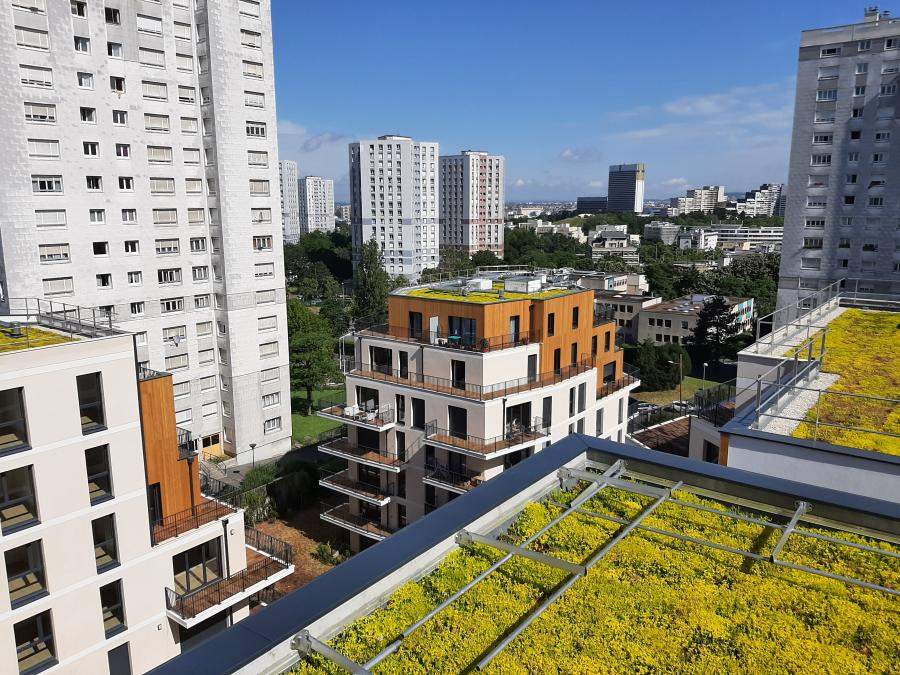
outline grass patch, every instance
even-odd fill
[[[0,329],[0,353],[38,347],[53,345],[73,341],[68,336],[28,326],[22,326],[22,337],[13,337],[11,329]]]
[[[673,389],[649,392],[633,392],[631,396],[637,400],[660,405],[666,405],[674,401],[679,400],[679,387]],[[685,400],[690,400],[697,391],[708,387],[717,386],[718,382],[688,376],[683,379],[682,386],[682,392]]]
[[[525,293],[505,291],[504,300],[500,299],[499,293],[503,286],[502,282],[496,282],[492,291],[471,291],[465,296],[461,292],[439,289],[419,288],[408,291],[405,295],[433,300],[451,300],[476,304],[486,304],[496,302],[529,299],[547,299],[557,297],[571,293],[570,289],[553,289],[531,293]]]
[[[341,426],[338,422],[322,418],[315,414],[305,415],[295,411],[292,415],[292,441],[306,444],[313,441],[319,434]],[[339,387],[313,390],[312,395],[314,407],[333,401],[337,402],[345,400],[345,387]],[[292,396],[292,409],[297,410],[306,410],[306,393],[302,391],[293,391]]]
[[[826,349],[823,371],[839,375],[839,379],[828,391],[896,399],[900,398],[900,326],[897,313],[849,309],[829,324],[826,339]],[[818,418],[822,422],[900,434],[900,409],[890,402],[824,394],[805,418],[811,422]],[[830,443],[900,456],[900,439],[821,425],[816,432],[814,423],[800,423],[793,435],[798,438],[816,438]],[[813,350],[817,355],[821,338],[816,338]]]

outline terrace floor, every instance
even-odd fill
[[[652,449],[684,457],[689,455],[690,417],[687,416],[664,422],[636,433],[632,436],[642,444]]]

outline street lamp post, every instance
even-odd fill
[[[252,454],[252,465],[255,469],[255,448],[257,444],[251,442],[249,447],[250,447]]]
[[[709,363],[705,362],[702,364],[703,368],[703,373],[702,378],[704,382],[704,387],[706,379],[705,377],[707,366],[708,368],[708,364]]]

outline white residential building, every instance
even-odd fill
[[[783,184],[763,184],[758,188],[745,193],[745,198],[734,203],[733,210],[729,203],[729,209],[746,216],[773,216],[778,215],[779,204],[783,204],[782,193],[784,188]]]
[[[515,228],[529,229],[540,235],[552,233],[562,234],[573,238],[582,243],[587,243],[587,237],[584,233],[581,227],[564,222],[555,223],[539,219],[530,219],[523,222],[517,223],[510,222],[506,224],[506,227]]]
[[[4,223],[0,275],[5,297],[46,297],[98,308],[112,315],[116,324],[137,333],[139,361],[174,374],[177,418],[210,450],[245,451],[255,443],[257,457],[285,452],[290,446],[290,411],[274,89],[270,5],[267,0],[209,0],[192,11],[188,0],[159,3],[44,2],[15,2],[0,14],[1,79],[6,102],[0,111],[8,169],[0,187],[0,219]]]
[[[681,227],[669,221],[653,221],[645,225],[644,230],[644,241],[659,241],[668,245],[674,244]]]
[[[470,255],[482,250],[489,250],[499,257],[503,257],[505,197],[505,160],[503,156],[492,155],[484,151],[463,150],[459,155],[440,156],[440,245],[464,251]]]
[[[711,213],[718,207],[724,207],[726,200],[724,185],[714,185],[688,189],[685,197],[672,198],[668,216],[681,215],[696,212]]]
[[[780,250],[782,243],[784,228],[777,226],[751,227],[740,224],[730,225],[712,225],[708,231],[717,235],[717,245],[723,248],[730,249],[769,251],[775,251]]]
[[[351,231],[354,267],[358,263],[364,243],[374,239],[381,248],[386,271],[393,275],[402,275],[416,280],[423,269],[437,267],[439,260],[439,245],[438,226],[440,199],[439,170],[439,145],[435,142],[420,142],[405,136],[387,135],[352,143],[349,147],[349,171],[352,215]]]
[[[683,250],[687,249],[700,250],[713,250],[717,247],[718,241],[718,234],[703,228],[693,228],[677,234],[676,241],[678,248]]]
[[[281,160],[279,164],[280,172],[280,180],[283,234],[283,238],[286,243],[297,243],[301,234],[300,215],[299,186],[298,188],[299,172],[297,162],[290,160]]]
[[[299,188],[300,230],[304,235],[314,231],[332,231],[335,227],[335,213],[333,180],[315,176],[307,176],[300,179]]]

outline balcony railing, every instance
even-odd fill
[[[384,449],[369,447],[352,441],[345,435],[336,435],[331,431],[320,435],[318,445],[325,452],[331,451],[333,453],[346,458],[362,460],[388,467],[400,467],[406,460],[395,453]]]
[[[475,352],[490,352],[540,342],[543,334],[539,330],[523,331],[497,336],[485,336],[452,334],[447,331],[433,331],[426,329],[417,330],[401,326],[393,326],[386,324],[377,324],[356,331],[359,335],[390,339]]]
[[[139,366],[137,372],[139,382],[140,381],[145,381],[163,377],[170,376],[170,372],[154,370],[145,366]]]
[[[289,567],[293,558],[292,548],[289,544],[260,533],[256,535],[248,534],[257,531],[247,528],[248,544],[265,554],[252,562],[244,569],[228,577],[220,579],[189,593],[181,594],[170,588],[166,588],[166,601],[167,609],[177,614],[184,619],[192,619],[207,610],[221,604]]]
[[[180,427],[176,427],[178,444],[179,459],[183,460],[190,459],[197,455],[198,451],[197,444],[190,431]]]
[[[216,500],[204,499],[204,501],[190,508],[169,515],[151,524],[151,544],[156,545],[167,540],[173,538],[230,514],[235,513],[235,509],[226,504]]]
[[[352,363],[349,374],[370,379],[389,382],[477,400],[490,400],[555,384],[595,368],[595,361],[593,357],[588,357],[572,365],[563,367],[558,370],[527,376],[490,385],[486,385],[427,375],[410,371],[401,371],[384,366],[365,363]]]
[[[334,406],[322,409],[320,413],[326,415],[338,416],[350,422],[356,422],[377,427],[386,426],[395,422],[395,414],[392,406],[385,406],[375,409],[370,409],[345,403],[341,403]]]
[[[481,473],[466,469],[461,471],[452,469],[447,465],[434,461],[430,461],[425,463],[425,477],[430,480],[462,490],[468,491],[481,484],[484,480]]]
[[[597,391],[597,397],[602,398],[610,395],[630,385],[641,382],[636,375],[626,373],[616,380],[604,381],[598,382]]]
[[[319,484],[328,487],[341,491],[352,493],[358,497],[379,502],[389,499],[391,495],[388,490],[384,488],[379,484],[362,481],[352,477],[349,468],[338,471],[329,471],[325,469],[320,469]]]
[[[518,426],[508,425],[504,434],[487,438],[461,433],[456,430],[445,429],[437,426],[437,421],[428,422],[425,428],[425,438],[429,441],[487,455],[497,453],[512,447],[535,442],[548,435],[549,431],[545,427],[541,418],[534,418],[532,424],[527,426]]]
[[[593,327],[597,327],[604,323],[608,322],[615,321],[615,311],[611,306],[605,305],[595,306],[593,313]]]
[[[380,520],[360,514],[351,513],[349,503],[345,502],[335,505],[323,502],[320,505],[320,518],[328,522],[351,529],[359,533],[379,540],[387,537],[397,530],[389,526],[382,524]]]

